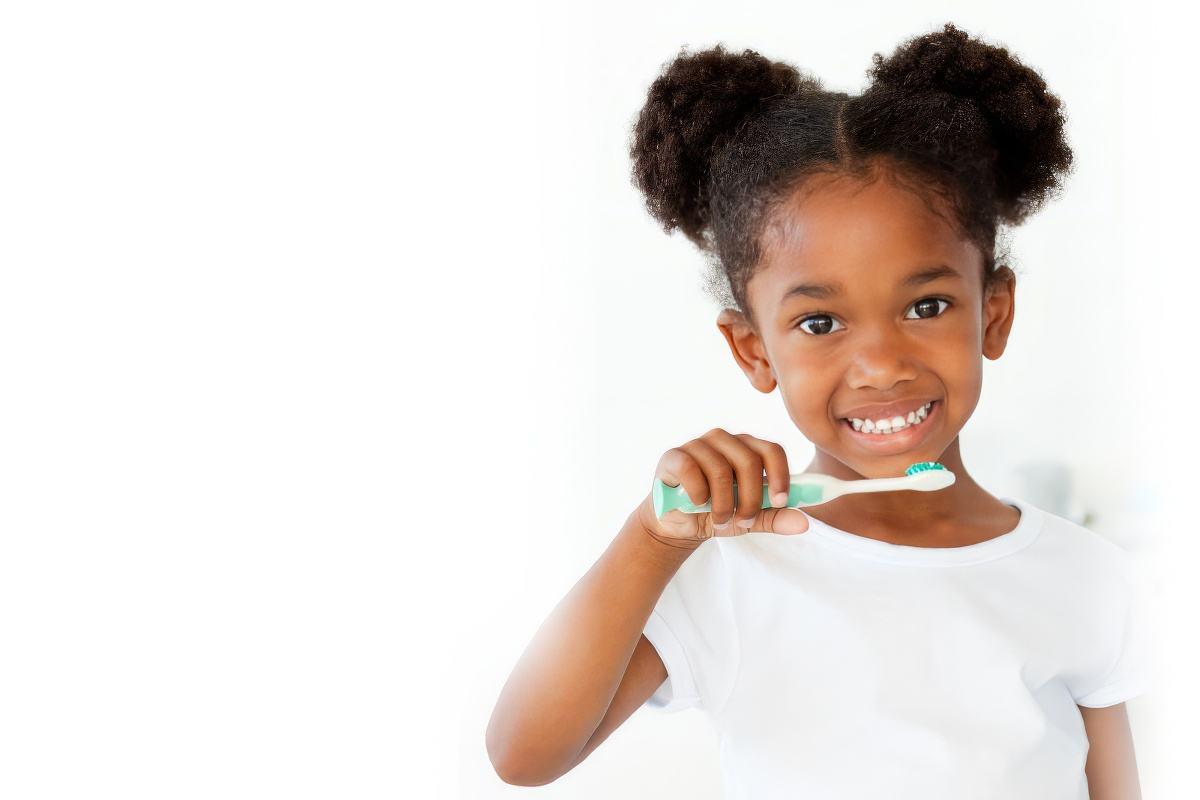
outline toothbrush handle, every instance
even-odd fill
[[[863,479],[843,482],[840,488],[840,493],[845,494],[896,490],[910,488],[911,483],[910,476],[889,478]]]
[[[667,485],[659,479],[655,479],[652,493],[656,516],[660,518],[671,510],[677,509],[686,513],[711,513],[711,501],[700,504],[693,503],[686,493],[682,485],[673,487]],[[786,506],[792,507],[820,502],[824,493],[821,486],[800,481],[795,481],[790,484]],[[768,484],[763,481],[760,509],[772,508]],[[736,502],[738,495],[736,480],[733,484],[733,494]]]

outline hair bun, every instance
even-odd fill
[[[1065,121],[1059,98],[1048,91],[1042,76],[1010,54],[1006,48],[984,43],[947,22],[941,31],[918,36],[902,44],[887,58],[876,52],[872,57],[873,67],[867,70],[875,85],[913,94],[939,92],[971,100],[986,119],[997,149],[996,177],[1002,215],[1010,222],[1020,222],[1058,187],[1058,173],[1067,171],[1073,156],[1064,136]]]
[[[721,45],[689,54],[685,46],[652,83],[631,135],[630,152],[633,161],[632,180],[645,196],[648,209],[668,233],[679,227],[697,246],[707,246],[702,233],[708,222],[708,170],[714,153],[733,136],[738,123],[771,96],[795,94],[804,86],[820,87],[817,80],[801,75],[793,66],[768,59],[748,48],[740,53],[726,52]]]

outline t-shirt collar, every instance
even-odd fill
[[[843,549],[862,557],[879,561],[920,565],[968,565],[993,560],[1016,552],[1034,541],[1041,529],[1045,512],[1023,499],[999,495],[1001,501],[1020,510],[1021,516],[1015,529],[985,541],[963,546],[942,548],[901,545],[870,538],[836,528],[809,515],[809,530],[800,537],[813,536],[818,542]]]

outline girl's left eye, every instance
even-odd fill
[[[926,319],[940,316],[942,312],[936,305],[929,304],[945,303],[947,307],[951,304],[949,301],[943,298],[935,297],[929,297],[920,300],[913,304],[912,309],[924,307],[933,309],[934,313],[923,316],[915,317],[919,319]]]

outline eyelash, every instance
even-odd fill
[[[946,310],[948,310],[953,304],[948,298],[932,296],[921,298],[913,303],[910,307],[910,309],[926,301],[932,300],[939,301],[946,303],[946,308],[933,317],[919,317],[914,319],[923,320],[936,319],[944,315]],[[802,328],[802,325],[809,320],[817,318],[828,317],[832,319],[832,315],[824,312],[820,312],[807,315],[798,321],[794,327],[811,336],[827,336],[838,331],[821,334],[812,333]]]

